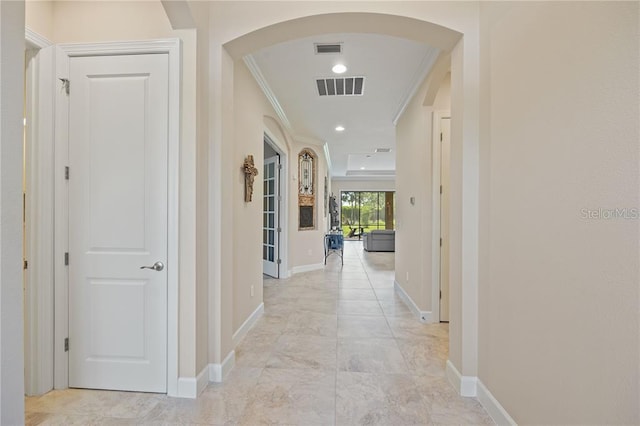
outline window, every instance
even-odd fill
[[[341,191],[341,224],[345,238],[360,238],[362,233],[377,229],[395,229],[395,192],[391,191],[385,192]]]

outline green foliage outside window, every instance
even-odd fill
[[[386,223],[385,192],[345,191],[341,193],[341,224],[344,235],[348,236],[353,229],[356,235],[362,232],[367,232],[376,229],[383,229],[387,228]],[[395,221],[393,218],[392,223],[392,228],[395,229]],[[391,209],[395,210],[394,205]]]

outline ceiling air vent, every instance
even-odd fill
[[[341,77],[339,78],[331,78],[317,79],[316,82],[319,96],[360,96],[363,94],[365,77]]]
[[[387,153],[391,152],[391,148],[376,148],[375,151],[377,153]]]
[[[316,54],[338,54],[342,53],[342,43],[315,43],[314,45]]]

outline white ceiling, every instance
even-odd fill
[[[311,140],[327,144],[331,162],[331,173],[333,177],[393,176],[395,172],[395,127],[394,123],[435,61],[439,51],[426,45],[405,39],[373,34],[329,34],[282,43],[257,51],[245,59],[250,68],[283,121],[294,136],[302,141]],[[330,69],[337,63],[345,64],[348,69],[341,77],[365,76],[363,96],[319,96],[315,79],[337,77]],[[342,43],[342,54],[315,54],[314,43]],[[391,148],[391,153],[375,153],[376,148]],[[347,129],[340,133],[335,131],[339,124]]]

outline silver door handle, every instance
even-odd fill
[[[159,262],[155,262],[154,265],[150,266],[141,266],[140,269],[151,269],[157,271],[161,271],[164,269],[164,265],[162,262],[158,261]]]

